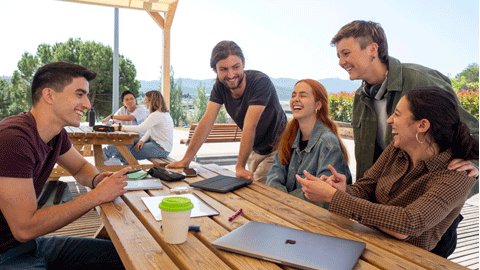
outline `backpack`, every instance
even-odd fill
[[[48,181],[44,187],[37,201],[37,209],[39,209],[54,205],[62,204],[72,200],[73,198],[69,188],[68,184],[62,181],[55,180],[57,181]]]

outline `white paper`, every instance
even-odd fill
[[[159,206],[164,197],[185,197],[189,198],[194,205],[194,208],[192,209],[190,217],[210,216],[215,215],[220,215],[217,211],[194,194],[183,194],[179,195],[156,196],[152,197],[143,197],[141,198],[144,203],[157,221],[162,221],[161,210]]]

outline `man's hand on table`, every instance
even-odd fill
[[[243,167],[239,166],[236,166],[236,177],[240,178],[249,179],[253,180],[253,173],[247,170]]]
[[[98,198],[100,200],[99,204],[112,201],[127,192],[125,188],[127,185],[126,181],[128,180],[127,172],[131,170],[131,167],[127,167],[117,172],[118,173],[105,172],[101,174],[96,178],[102,177],[100,182],[96,185],[94,190],[91,192],[95,192],[99,194]]]
[[[173,162],[167,165],[166,164],[166,168],[188,168],[190,163],[190,161],[187,161],[183,159],[182,160]]]

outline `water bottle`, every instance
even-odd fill
[[[88,111],[87,117],[88,115],[87,119],[88,117],[89,126],[92,127],[94,126],[96,121],[94,120],[96,120],[95,115],[95,111],[93,107]]]

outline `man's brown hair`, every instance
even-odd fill
[[[378,45],[378,52],[380,60],[384,63],[388,63],[388,48],[387,39],[384,31],[380,24],[371,21],[355,20],[341,28],[331,41],[331,46],[336,46],[339,41],[343,39],[352,37],[356,39],[360,46],[362,50],[366,48],[369,45],[374,42]]]

